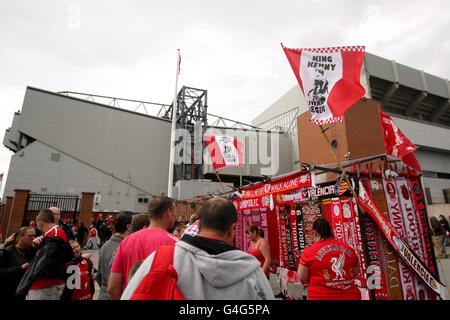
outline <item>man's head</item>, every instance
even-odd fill
[[[43,233],[44,233],[51,229],[55,224],[55,218],[53,213],[54,212],[47,208],[40,210],[36,218],[37,228]]]
[[[149,203],[148,208],[148,212],[150,220],[150,228],[153,225],[158,225],[167,229],[172,228],[175,222],[177,210],[174,200],[168,197],[164,196],[154,196]]]
[[[140,230],[144,228],[147,228],[150,224],[150,219],[149,214],[145,213],[138,213],[140,214],[135,214],[132,219],[131,225],[131,229],[130,233],[133,233]]]
[[[216,198],[207,200],[205,203],[200,209],[198,213],[199,218],[200,236],[206,232],[212,232],[217,234],[225,241],[231,244],[234,238],[235,228],[237,220],[237,210],[231,201],[221,198]]]
[[[115,216],[113,224],[114,224],[114,232],[117,233],[128,235],[130,232],[132,220],[132,216],[131,212],[121,212]]]
[[[55,224],[59,224],[58,223],[61,217],[61,212],[59,208],[55,207],[50,207],[49,210],[51,210],[54,216],[55,220]]]

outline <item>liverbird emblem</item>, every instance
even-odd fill
[[[345,254],[343,253],[341,253],[339,257],[339,258],[334,257],[329,260],[333,263],[331,269],[336,273],[336,277],[333,280],[333,281],[338,280],[344,280],[344,277],[346,273],[343,269],[344,269],[345,259]]]

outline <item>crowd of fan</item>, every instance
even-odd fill
[[[256,226],[246,232],[260,257],[256,257],[233,246],[234,234],[238,214],[231,201],[221,198],[209,199],[196,214],[192,214],[189,221],[182,215],[177,215],[175,202],[168,197],[158,196],[150,201],[147,213],[122,212],[113,217],[91,219],[89,230],[81,223],[78,227],[73,220],[62,221],[60,209],[53,207],[41,210],[34,221],[21,228],[7,239],[0,250],[0,297],[10,300],[94,300],[95,280],[99,285],[98,300],[137,299],[136,288],[147,280],[156,249],[165,246],[173,246],[173,263],[178,279],[176,284],[185,299],[274,299],[273,293],[266,275],[269,270],[264,256],[271,261],[267,241],[257,235],[260,231]],[[97,250],[98,245],[98,265],[94,266],[91,253],[82,253],[87,249]]]
[[[178,216],[174,200],[164,196],[155,196],[149,203],[147,213],[134,214],[130,212],[122,212],[113,217],[92,219],[89,230],[82,223],[75,227],[73,221],[62,222],[60,209],[53,207],[41,210],[37,216],[36,221],[22,227],[7,239],[0,249],[0,298],[22,300],[94,300],[95,281],[99,282],[98,300],[179,299],[203,300],[207,299],[262,300],[275,298],[270,283],[270,248],[259,227],[252,225],[245,228],[250,247],[244,252],[233,245],[238,212],[232,202],[223,198],[209,199],[187,223],[185,216]],[[313,228],[316,241],[301,253],[297,275],[301,282],[308,285],[308,299],[337,299],[342,300],[361,299],[361,292],[353,282],[360,270],[356,255],[350,246],[333,238],[330,224],[325,218],[319,218],[314,221]],[[442,215],[439,220],[431,218],[432,228],[441,247],[445,248],[449,230],[448,222]],[[99,241],[98,265],[94,266],[90,253],[83,254],[82,249],[96,249]],[[329,271],[337,272],[331,281]],[[334,250],[327,250],[323,248],[339,248]],[[324,259],[319,253],[329,256]],[[163,295],[165,291],[173,296]],[[336,280],[335,286],[329,284]]]

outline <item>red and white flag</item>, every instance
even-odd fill
[[[204,134],[204,139],[210,155],[215,172],[225,168],[236,167],[242,167],[242,147],[245,145],[239,141],[235,138],[231,136],[225,135],[208,135]]]
[[[379,108],[380,118],[383,135],[384,144],[385,150],[387,154],[396,157],[401,158],[403,162],[410,167],[417,171],[422,172],[422,170],[418,161],[413,152],[418,148],[401,132],[390,116],[382,112],[380,106]]]
[[[308,48],[298,49],[287,48],[282,45],[284,51],[302,90],[307,102],[308,107],[312,115],[311,121],[318,125],[342,122],[343,116],[346,110],[364,96],[365,91],[360,82],[360,74],[365,52],[365,46],[352,46],[312,49]]]

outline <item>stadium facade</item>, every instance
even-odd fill
[[[138,212],[146,211],[148,201],[151,195],[167,194],[171,121],[167,116],[170,105],[157,105],[167,108],[156,116],[125,109],[119,99],[114,99],[114,105],[99,102],[90,95],[59,93],[28,87],[25,94],[22,110],[15,113],[11,127],[6,130],[3,145],[14,152],[11,158],[3,199],[14,196],[14,190],[25,189],[37,194],[80,195],[84,192],[95,193],[94,212],[109,212],[127,210]],[[204,149],[200,176],[197,172],[189,171],[190,167],[198,166],[190,156],[190,148],[183,165],[177,167],[178,177],[175,181],[175,196],[180,200],[195,194],[220,193],[232,190],[241,181],[245,184],[290,169],[289,162],[291,155],[290,140],[278,132],[268,132],[237,122],[228,123],[225,118],[218,118],[214,123],[200,129],[200,150]],[[229,168],[220,172],[225,189],[221,189],[202,140],[202,133],[234,135],[244,143],[245,165],[241,168]],[[142,102],[134,101],[136,105],[146,108],[154,107]],[[272,173],[274,162],[278,171]],[[182,181],[194,178],[188,183]]]

